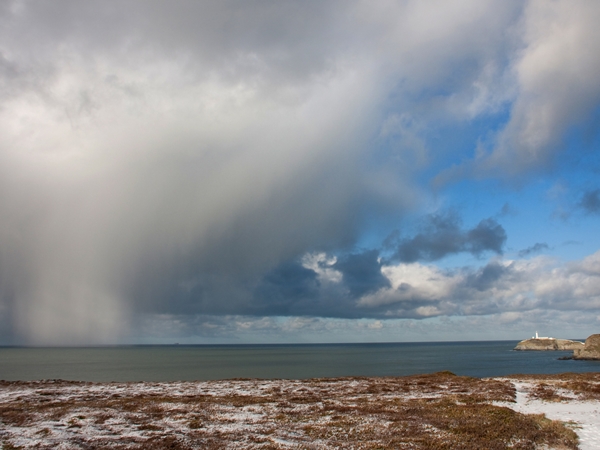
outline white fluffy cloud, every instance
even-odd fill
[[[358,306],[366,309],[377,308],[385,315],[392,317],[426,317],[444,315],[468,315],[503,314],[506,320],[513,314],[534,310],[593,311],[600,308],[600,250],[579,262],[561,263],[553,259],[541,256],[528,260],[493,260],[479,270],[466,269],[450,271],[433,266],[416,263],[382,267],[382,272],[390,281],[390,286],[364,296],[358,300]]]
[[[516,53],[512,68],[514,72],[517,94],[511,109],[510,121],[498,137],[498,143],[490,157],[481,162],[481,166],[494,170],[499,167],[508,172],[519,172],[552,162],[552,158],[560,148],[564,133],[571,127],[585,122],[590,113],[600,101],[600,85],[597,74],[600,70],[600,30],[597,25],[600,18],[600,9],[594,2],[578,1],[560,1],[548,2],[540,0],[527,3],[522,20],[522,49]]]

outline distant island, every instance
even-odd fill
[[[566,339],[558,339],[550,337],[540,337],[537,332],[532,338],[520,341],[514,349],[518,351],[575,351],[584,349],[584,343]]]

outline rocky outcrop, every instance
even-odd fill
[[[576,351],[584,348],[584,344],[582,342],[563,339],[546,338],[542,339],[537,339],[533,338],[524,340],[518,343],[514,350],[525,351],[569,351],[571,350]]]
[[[586,360],[600,360],[600,334],[593,334],[586,339],[584,347],[579,349],[574,349],[573,359]]]

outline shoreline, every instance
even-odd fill
[[[213,381],[159,382],[117,382],[107,383],[54,380],[0,382],[0,440],[6,448],[54,448],[59,443],[64,443],[60,448],[164,448],[185,449],[208,448],[345,448],[379,446],[390,448],[411,444],[416,448],[450,448],[454,445],[472,449],[516,441],[522,442],[525,448],[579,448],[585,450],[600,447],[600,421],[595,421],[600,409],[600,373],[566,373],[555,375],[515,375],[491,378],[478,378],[457,376],[447,371],[430,374],[401,377],[354,377],[287,380],[236,379]]]

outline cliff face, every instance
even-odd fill
[[[566,351],[571,350],[575,351],[578,349],[583,349],[584,344],[578,341],[567,340],[565,339],[532,339],[524,340],[518,343],[514,350],[525,351]]]
[[[600,360],[600,334],[595,334],[588,337],[585,342],[585,346],[582,348],[574,350],[573,359]]]

